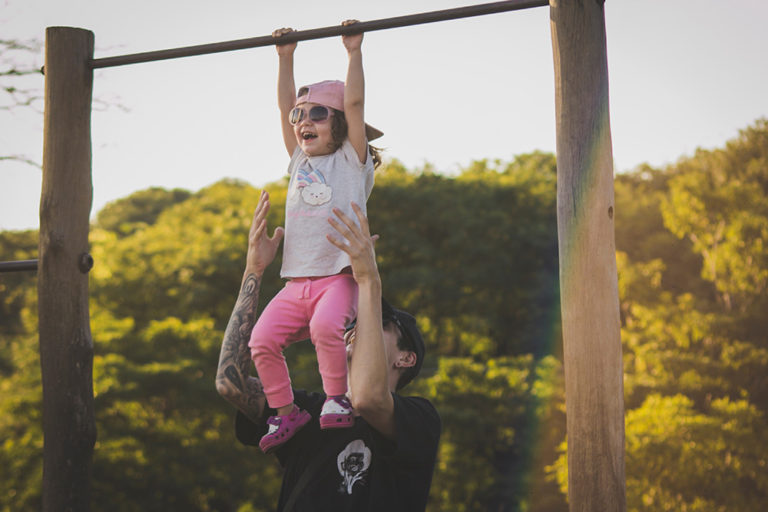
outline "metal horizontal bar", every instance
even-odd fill
[[[31,271],[37,271],[38,267],[38,259],[34,259],[30,260],[10,261],[0,262],[0,272],[8,272]]]
[[[299,31],[284,35],[277,39],[270,35],[230,41],[169,49],[95,59],[90,62],[93,69],[208,54],[274,45],[278,40],[282,43],[289,43],[331,37],[348,34],[388,29],[512,11],[549,5],[549,0],[510,0],[442,10],[362,22],[349,26],[335,26]]]

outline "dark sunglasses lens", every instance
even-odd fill
[[[310,109],[309,114],[309,119],[314,122],[323,121],[327,119],[329,115],[329,112],[326,106],[315,106]]]
[[[290,124],[294,125],[298,123],[303,119],[304,115],[304,110],[298,107],[292,109],[289,114],[289,120]]]

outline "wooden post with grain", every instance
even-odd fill
[[[90,31],[64,27],[49,27],[46,31],[44,135],[42,192],[40,207],[38,286],[39,337],[43,392],[43,488],[42,511],[87,511],[90,507],[90,482],[93,450],[96,437],[92,373],[93,347],[89,323],[88,288],[89,252],[88,247],[89,219],[92,201],[90,124],[93,74],[89,64],[93,56],[94,37]]]
[[[569,507],[572,512],[610,512],[626,510],[624,458],[624,422],[622,358],[614,229],[613,161],[611,144],[604,8],[604,0],[550,0],[550,10],[556,91],[557,157],[557,207],[562,320],[564,344],[568,461],[568,491]]]

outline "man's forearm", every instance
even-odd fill
[[[381,285],[379,280],[370,280],[359,284],[355,343],[354,364],[350,368],[350,384],[353,394],[359,399],[384,396],[388,395],[386,355],[384,349],[382,337],[381,306]]]
[[[387,438],[393,439],[395,434],[394,415],[394,402],[389,388],[388,363],[383,338],[381,304],[381,285],[378,279],[359,283],[359,304],[353,360],[350,366],[350,396],[356,409],[369,424]]]
[[[255,323],[261,277],[255,273],[246,271],[238,298],[224,334],[216,378],[217,391],[245,414],[252,419],[259,419],[263,408],[264,398],[260,382],[254,377],[250,376],[251,360],[248,344],[251,332]]]

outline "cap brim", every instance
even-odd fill
[[[377,129],[366,123],[365,126],[367,139],[369,142],[374,140],[383,136],[384,134],[383,132]]]

